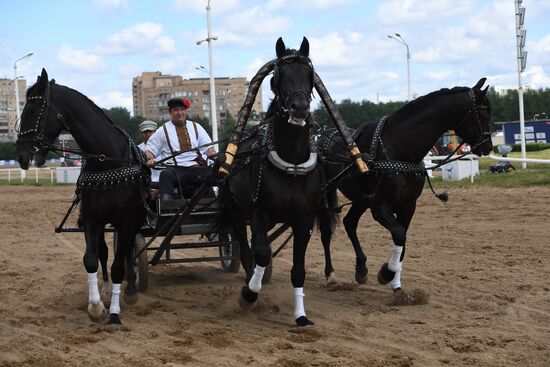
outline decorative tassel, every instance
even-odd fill
[[[435,194],[436,197],[443,202],[448,202],[449,196],[448,198],[448,194],[445,190],[445,192],[439,194]]]

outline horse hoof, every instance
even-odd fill
[[[127,305],[132,305],[136,304],[139,298],[137,291],[135,294],[132,294],[124,293],[124,297],[123,295],[124,300]]]
[[[243,286],[240,293],[239,302],[240,307],[245,310],[251,309],[257,300],[258,298],[258,293],[253,292],[247,287],[249,286]]]
[[[107,323],[107,324],[112,325],[120,325],[122,324],[120,318],[119,319],[119,314],[112,313],[111,315],[110,313],[110,317]]]
[[[327,286],[329,287],[338,284],[338,281],[336,277],[334,272],[331,272],[329,276],[327,278]]]
[[[295,320],[298,327],[301,327],[314,326],[314,323],[305,316],[301,316]]]
[[[392,281],[396,273],[388,269],[388,263],[384,263],[378,273],[377,278],[378,281],[381,285],[385,285]]]
[[[358,284],[366,284],[368,279],[368,273],[366,273],[363,275],[358,272],[356,272],[355,275],[355,279]]]
[[[104,305],[101,301],[97,304],[88,303],[88,307],[87,312],[89,317],[91,321],[98,323],[102,322],[105,318],[107,314],[107,310]]]

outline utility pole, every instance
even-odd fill
[[[523,25],[525,16],[525,7],[519,7],[523,0],[515,0],[516,35],[517,45],[517,57],[518,79],[518,89],[519,111],[520,125],[521,147],[522,159],[525,160],[526,158],[525,126],[524,119],[524,114],[523,91],[521,73],[525,70],[527,58],[527,53],[524,49],[526,37],[526,30],[523,29]],[[527,164],[524,160],[522,163],[522,168],[526,170]]]
[[[197,45],[199,45],[206,40],[208,43],[209,65],[210,83],[210,112],[212,127],[212,135],[213,141],[218,141],[218,130],[217,113],[215,89],[215,81],[213,67],[213,60],[212,45],[213,41],[218,39],[218,37],[211,37],[211,31],[210,0],[209,0],[206,8],[207,14],[207,38],[203,40],[196,42]],[[218,144],[216,144],[214,149],[218,150]]]

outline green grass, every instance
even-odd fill
[[[21,182],[19,178],[16,179],[12,179],[10,183],[7,179],[0,179],[0,186],[4,185],[21,186],[43,186],[66,185],[72,185],[70,184],[62,183],[58,184],[54,182],[52,183],[50,179],[39,179],[37,183],[35,179],[36,178],[28,178]]]
[[[512,188],[539,185],[550,185],[550,165],[546,165],[546,169],[532,169],[530,168],[522,171],[521,166],[516,166],[516,170],[508,173],[497,174],[493,173],[488,173],[487,169],[483,170],[480,168],[481,175],[474,177],[474,183],[471,183],[469,178],[466,178],[460,181],[443,181],[441,177],[437,177],[432,179],[435,188],[451,188],[462,187],[467,188],[479,186],[492,187]]]
[[[545,150],[530,152],[526,152],[526,157],[530,159],[545,159],[550,160],[550,149],[545,149]],[[479,165],[480,171],[486,171],[490,168],[488,167],[498,162],[487,158],[481,158],[479,161]],[[528,163],[527,166],[530,169],[550,169],[550,164],[542,164]],[[513,158],[521,158],[521,152],[512,152],[508,154],[508,157]],[[513,166],[517,168],[521,168],[522,163],[518,162],[512,162]],[[492,153],[494,156],[500,156],[497,154]]]

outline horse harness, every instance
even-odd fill
[[[123,134],[128,142],[129,146],[130,155],[129,159],[123,159],[107,157],[103,154],[88,154],[81,152],[82,157],[86,159],[97,159],[101,162],[106,161],[115,161],[128,162],[128,166],[108,170],[98,171],[86,171],[86,162],[83,166],[77,181],[74,200],[63,222],[58,228],[61,228],[68,215],[81,200],[83,192],[89,189],[109,189],[119,185],[135,183],[140,183],[140,192],[144,206],[147,207],[147,198],[149,194],[150,180],[150,176],[147,171],[145,154],[138,148],[128,134],[121,128],[113,123],[113,126]],[[71,131],[63,116],[50,100],[50,89],[48,88],[45,96],[32,96],[27,99],[30,101],[42,101],[35,126],[24,131],[18,133],[18,139],[33,134],[31,138],[33,142],[35,153],[42,149],[57,150],[64,150],[45,142],[46,118],[48,109],[52,108],[56,115],[56,117],[63,125],[66,131]]]
[[[254,155],[260,155],[260,162],[259,171],[257,177],[256,188],[251,201],[256,205],[259,195],[263,174],[263,170],[266,160],[270,162],[272,166],[278,169],[284,173],[293,177],[304,176],[313,171],[317,166],[318,155],[317,148],[312,135],[310,135],[309,142],[309,157],[306,161],[299,164],[293,164],[282,159],[277,152],[273,142],[273,123],[269,122],[266,126],[259,130],[257,139],[252,148]]]

